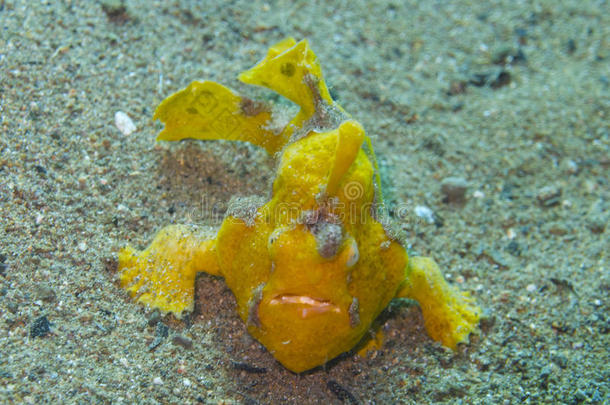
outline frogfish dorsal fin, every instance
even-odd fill
[[[229,89],[217,83],[209,81],[198,82],[194,81],[187,87],[165,99],[157,108],[153,118],[161,120],[165,124],[165,128],[159,133],[157,140],[174,141],[188,138],[205,140],[220,139],[246,141],[262,147],[272,154],[280,150],[286,142],[281,133],[277,134],[267,128],[271,118],[270,108],[263,103],[240,96]]]
[[[334,104],[323,77],[321,68],[315,54],[311,49],[307,40],[302,40],[298,43],[292,38],[287,38],[271,47],[265,58],[252,68],[240,74],[239,79],[245,83],[267,87],[292,101],[301,107],[302,114],[307,118],[314,114],[321,100],[330,105]]]

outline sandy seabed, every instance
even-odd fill
[[[610,15],[607,1],[451,1],[226,2],[178,1],[0,1],[0,402],[5,403],[529,403],[610,403],[608,224],[609,201]],[[260,149],[243,143],[188,141],[172,144],[153,142],[161,126],[151,120],[154,108],[162,99],[196,79],[211,79],[270,102],[287,103],[262,89],[252,89],[236,81],[237,74],[261,59],[269,45],[287,36],[308,39],[319,58],[334,98],[368,129],[377,152],[388,207],[411,207],[395,218],[413,253],[435,257],[448,279],[474,296],[486,312],[479,333],[453,353],[427,338],[419,308],[408,302],[394,302],[378,321],[386,334],[383,347],[364,358],[348,353],[325,366],[298,376],[283,369],[247,332],[235,312],[234,297],[219,278],[199,277],[195,312],[182,322],[135,305],[116,283],[116,252],[127,243],[143,248],[159,228],[170,223],[191,223],[214,228],[232,195],[267,195],[276,163]],[[119,110],[132,118],[137,130],[126,136],[114,123]],[[442,185],[468,184],[461,204]],[[416,215],[415,207],[426,207],[434,214],[430,222]]]

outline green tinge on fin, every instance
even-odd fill
[[[376,155],[374,151],[370,137],[365,136],[365,140],[367,151],[367,155],[371,161],[373,165],[375,173],[375,181],[376,201],[375,201],[378,205],[382,205],[384,202],[381,184],[381,180],[379,167],[377,162]]]
[[[153,118],[161,120],[165,124],[165,128],[158,135],[157,140],[175,141],[187,138],[207,140],[220,139],[246,141],[264,148],[271,154],[280,150],[286,142],[285,138],[265,128],[271,118],[271,112],[264,104],[241,97],[222,85],[209,81],[200,82],[194,81],[187,87],[164,100],[157,108]]]

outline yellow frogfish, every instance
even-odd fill
[[[204,235],[191,227],[176,225],[164,227],[145,250],[137,251],[128,246],[120,250],[118,269],[120,284],[140,303],[178,316],[193,309],[196,273],[203,272],[223,277],[236,299],[238,312],[251,334],[285,367],[294,372],[302,372],[323,364],[355,346],[369,330],[374,320],[392,299],[404,297],[416,300],[420,305],[429,337],[453,349],[468,338],[479,322],[480,310],[472,298],[447,284],[435,262],[429,258],[408,256],[404,247],[392,236],[382,215],[382,199],[377,165],[371,143],[363,128],[331,98],[316,57],[306,40],[288,38],[271,47],[264,59],[238,77],[244,83],[267,87],[295,103],[300,109],[292,120],[278,129],[267,104],[241,96],[214,81],[195,82],[164,100],[157,108],[154,117],[166,125],[157,140],[174,141],[187,138],[247,141],[263,148],[279,160],[270,201],[257,197],[234,199],[215,237]]]

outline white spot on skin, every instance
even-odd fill
[[[348,248],[349,250],[348,258],[346,264],[347,267],[350,268],[356,264],[358,262],[359,258],[359,251],[358,246],[355,240],[353,238]]]
[[[281,228],[277,228],[269,235],[268,242],[268,248],[270,252],[272,248],[273,248],[273,246],[277,241],[283,232],[287,231],[289,229],[286,227],[279,227]]]

